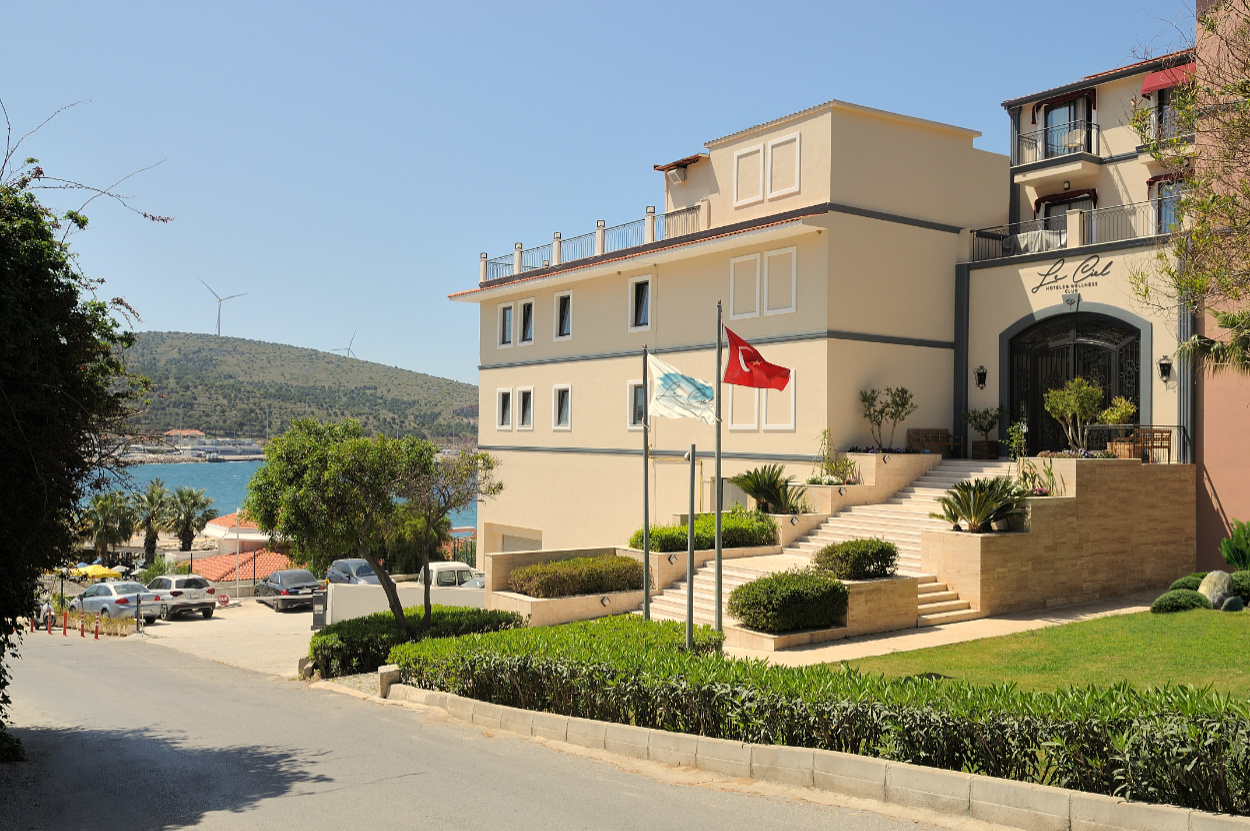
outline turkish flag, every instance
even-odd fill
[[[783,391],[790,380],[791,370],[765,361],[757,349],[725,327],[725,331],[729,340],[730,354],[723,381],[732,385],[758,388],[769,388]]]

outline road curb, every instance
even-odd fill
[[[1250,819],[1171,806],[1132,802],[1100,795],[823,750],[750,744],[513,708],[395,683],[389,685],[389,700],[443,709],[459,720],[517,734],[561,741],[661,763],[682,765],[735,776],[838,793],[844,795],[973,818],[1028,831],[1250,831]]]

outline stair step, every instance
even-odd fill
[[[970,608],[968,601],[961,600],[957,599],[943,601],[929,602],[918,604],[918,614],[929,615],[962,610]]]
[[[979,611],[970,609],[959,611],[954,611],[935,614],[920,614],[917,618],[917,627],[942,625],[948,623],[953,623],[976,619],[984,617]]]
[[[951,602],[952,601],[961,602],[967,605],[967,601],[960,601],[959,596],[957,592],[948,589],[941,591],[923,591],[918,593],[918,600],[921,611],[926,611],[928,606],[935,604]]]
[[[921,580],[918,584],[918,594],[922,597],[947,591],[948,589],[947,584],[937,582],[936,577],[932,577],[927,580]]]

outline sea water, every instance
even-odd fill
[[[219,515],[225,515],[237,511],[246,496],[248,482],[261,465],[261,461],[230,461],[215,463],[142,464],[129,468],[136,490],[144,490],[152,480],[159,478],[170,492],[180,487],[188,487],[205,490],[206,496],[212,498]],[[462,511],[452,513],[451,517],[452,527],[476,527],[476,502]]]

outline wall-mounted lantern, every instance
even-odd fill
[[[982,365],[979,365],[974,371],[977,387],[980,389],[984,389],[986,385],[988,372],[986,368]]]
[[[1169,381],[1172,371],[1173,363],[1170,357],[1165,355],[1157,361],[1157,365],[1160,379],[1165,382]]]

